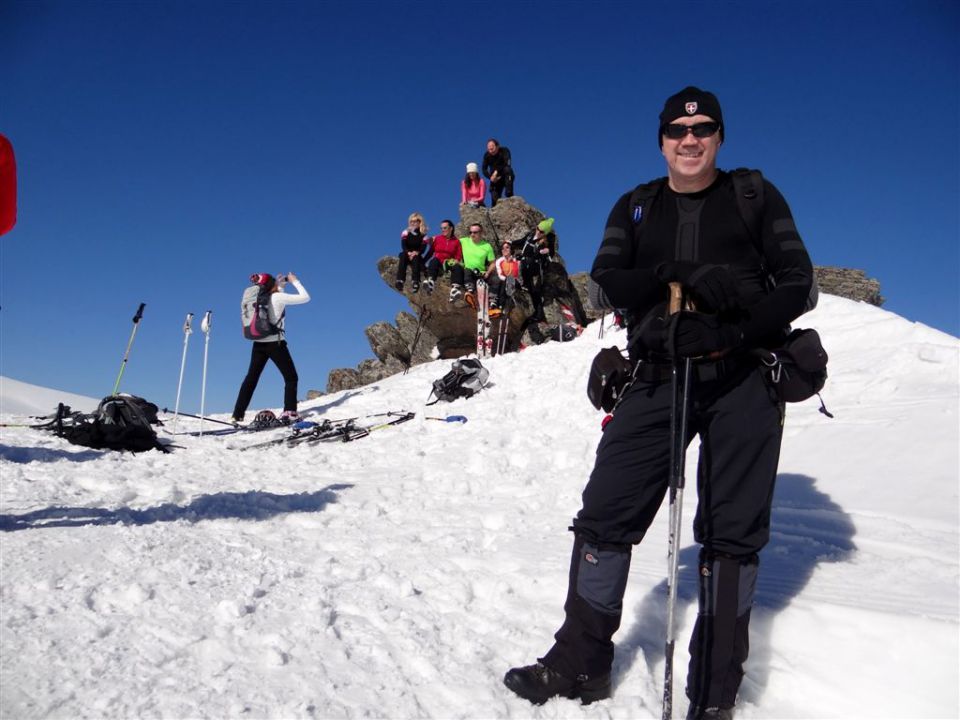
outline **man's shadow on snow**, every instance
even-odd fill
[[[125,507],[116,509],[55,506],[20,515],[8,514],[0,516],[0,531],[12,531],[30,529],[106,525],[117,524],[138,525],[185,520],[192,522],[218,519],[265,520],[280,514],[299,512],[320,512],[327,504],[337,502],[337,491],[351,488],[352,484],[334,484],[315,492],[281,495],[260,491],[236,492],[224,492],[200,496],[186,505],[165,504],[141,510]]]
[[[741,699],[754,703],[762,696],[768,682],[772,652],[769,639],[776,614],[787,607],[803,590],[820,563],[850,562],[856,550],[853,540],[856,529],[849,515],[827,495],[815,489],[815,479],[802,474],[778,474],[772,510],[770,543],[760,552],[760,568],[750,627],[750,655],[745,667],[745,678],[740,690]],[[650,678],[664,658],[667,614],[667,592],[665,579],[644,597],[636,607],[634,624],[629,634],[617,643],[617,658],[613,667],[614,680],[625,675],[641,653],[645,660]],[[692,628],[685,621],[687,608],[698,603],[698,571],[699,545],[682,548],[679,558],[680,568],[676,614],[677,646],[680,650],[675,661],[675,693],[682,694],[687,670],[679,660],[683,649],[687,646]],[[694,509],[685,507],[683,533],[690,537]],[[666,547],[664,547],[664,572],[666,572]],[[657,539],[647,537],[646,543]]]

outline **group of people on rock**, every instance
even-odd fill
[[[554,218],[542,220],[529,234],[519,240],[498,242],[498,253],[484,236],[485,230],[481,222],[470,223],[467,237],[456,238],[454,223],[448,219],[441,220],[440,234],[430,237],[425,219],[421,213],[415,212],[408,217],[408,227],[401,232],[401,249],[395,286],[401,293],[405,287],[408,268],[411,272],[411,292],[419,292],[424,274],[423,286],[428,295],[432,293],[440,276],[445,273],[449,274],[451,287],[448,300],[452,302],[462,297],[471,305],[475,304],[476,285],[480,281],[489,284],[490,308],[502,308],[520,287],[530,293],[537,319],[543,319],[543,271],[556,252],[556,236],[553,230]]]
[[[461,183],[461,204],[468,204],[474,207],[485,207],[485,198],[489,184],[491,207],[502,197],[512,197],[514,193],[514,182],[515,176],[511,161],[510,150],[493,138],[489,138],[482,164],[482,176],[476,162],[467,162],[465,175]]]

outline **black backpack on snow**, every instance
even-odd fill
[[[126,450],[140,452],[154,449],[169,452],[159,441],[151,424],[160,424],[157,415],[158,407],[142,398],[126,394],[106,396],[93,414],[69,414],[69,409],[61,404],[52,430],[58,435],[72,443],[96,449]]]
[[[471,397],[484,387],[489,377],[489,372],[477,359],[471,358],[454,361],[451,370],[441,378],[435,381],[428,399],[435,395],[437,399],[426,404],[431,405],[441,401],[452,401],[458,398],[467,398]]]

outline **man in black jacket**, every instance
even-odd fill
[[[686,692],[690,702],[688,719],[731,718],[748,650],[748,626],[761,549],[767,542],[785,410],[749,349],[777,346],[787,325],[805,311],[814,276],[811,263],[783,196],[764,179],[756,229],[745,224],[731,174],[716,169],[716,156],[725,135],[720,103],[713,94],[690,86],[666,100],[657,134],[668,172],[666,179],[623,194],[613,207],[591,273],[608,307],[620,309],[628,319],[628,343],[632,361],[638,364],[635,379],[605,427],[580,511],[572,524],[575,537],[563,626],[555,634],[555,645],[534,665],[511,669],[503,680],[513,692],[537,704],[557,695],[589,702],[609,697],[614,635],[619,626],[632,546],[642,541],[669,487],[671,370],[674,358],[694,358],[689,430],[702,439],[697,477],[698,504],[693,535],[699,544],[700,611],[692,635]],[[698,310],[667,317],[669,282],[680,282]]]
[[[487,150],[484,155],[482,168],[484,176],[489,180],[489,189],[491,197],[491,207],[495,205],[502,195],[509,197],[513,196],[514,173],[511,163],[511,155],[508,148],[500,145],[496,139],[490,138],[487,143]]]

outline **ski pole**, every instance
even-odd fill
[[[131,348],[137,331],[138,326],[143,314],[145,303],[141,303],[135,315],[132,320],[133,324],[133,329],[124,354],[121,364],[120,370],[113,389],[112,395],[116,395],[118,391],[122,376],[126,366]]]
[[[193,313],[188,313],[183,326],[184,338],[182,357],[177,390],[172,430],[175,434],[179,410],[179,406],[187,352],[189,337],[192,332],[192,323]]]
[[[410,352],[410,357],[402,374],[406,375],[412,365],[415,351],[421,335],[424,321],[429,318],[431,311],[425,307],[420,307],[420,314],[411,347]]]
[[[202,376],[201,399],[200,412],[201,418],[200,423],[199,436],[202,437],[203,433],[203,422],[205,398],[205,392],[207,371],[208,349],[211,326],[211,319],[212,311],[208,310],[205,314],[201,324],[201,329],[205,335],[204,355]]]
[[[679,555],[683,494],[685,483],[685,457],[690,385],[692,364],[690,358],[684,358],[682,362],[675,358],[673,362],[672,377],[671,435],[669,493],[668,588],[667,623],[665,653],[665,667],[662,720],[672,720],[673,660],[676,635],[676,607],[679,567]],[[679,283],[673,282],[670,286],[670,315],[676,314],[683,306],[682,289]],[[675,347],[670,350],[675,355]]]
[[[180,412],[179,414],[185,417],[196,419],[203,421],[208,421],[232,427],[236,427],[235,423],[226,421],[219,420],[215,418],[191,414],[184,412]],[[172,412],[167,408],[163,408],[161,412],[168,413]]]
[[[428,420],[432,420],[450,423],[454,422],[465,423],[467,422],[467,417],[460,415],[453,415],[445,417],[440,417],[426,416],[425,419]]]

